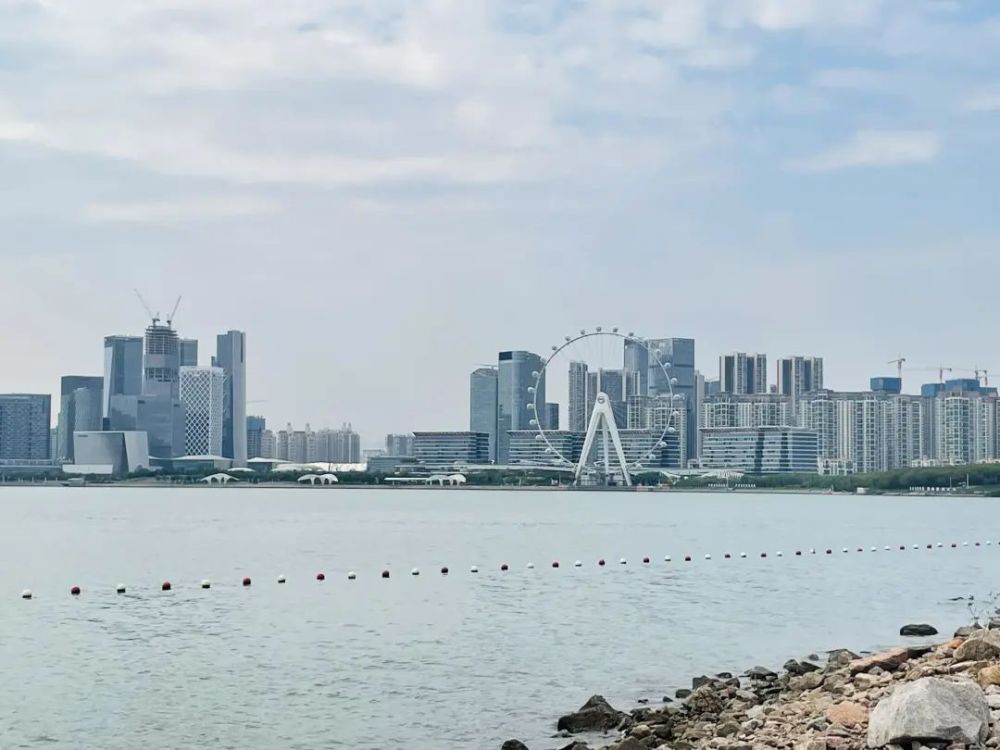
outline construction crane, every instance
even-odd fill
[[[939,375],[939,382],[944,383],[944,372],[952,373],[955,368],[942,366],[939,366],[933,367],[907,368],[912,371],[936,371]]]
[[[900,380],[902,380],[902,376],[903,364],[908,360],[901,355],[896,359],[888,361],[888,364],[896,364],[897,368],[897,375]]]
[[[138,289],[133,289],[140,302],[143,307],[152,321],[153,326],[156,326],[160,320],[159,312],[154,314],[150,307],[147,303]]]
[[[176,313],[182,298],[183,297],[179,296],[178,297],[173,308],[170,314],[166,319],[167,325],[171,326]]]

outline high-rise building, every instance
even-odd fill
[[[179,398],[161,393],[161,395],[115,395],[110,399],[109,415],[106,421],[109,430],[130,432],[138,431],[147,433],[150,456],[160,458],[175,458],[185,454],[185,426],[184,407]]]
[[[823,361],[821,357],[793,356],[777,360],[777,390],[779,394],[791,397],[792,401],[796,403],[802,394],[823,390]]]
[[[217,336],[217,353],[212,365],[222,368],[225,374],[224,399],[225,397],[222,456],[233,459],[235,466],[244,466],[247,460],[246,415],[246,393],[245,332],[232,330]]]
[[[143,363],[143,379],[142,394],[146,396],[165,396],[177,399],[179,395],[179,378],[180,356],[178,335],[171,325],[161,325],[154,321],[145,331]]]
[[[498,369],[490,367],[479,367],[470,374],[470,431],[487,433],[489,437],[489,453],[491,461],[496,461],[498,416]],[[412,452],[408,454],[395,454],[390,451],[388,455],[412,455]]]
[[[587,387],[588,367],[585,361],[571,361],[569,365],[568,412],[568,423],[567,427],[570,432],[586,432],[590,415],[587,410]]]
[[[742,395],[722,394],[707,398],[703,402],[700,417],[703,428],[741,428],[775,426],[790,426],[795,424],[795,416],[793,412],[790,398],[774,394],[763,393]]]
[[[686,445],[689,449],[688,457],[693,458],[698,445],[695,382],[695,340],[688,338],[657,338],[647,340],[644,347],[642,342],[625,341],[625,369],[641,373],[645,370],[647,374],[646,385],[640,383],[639,391],[652,396],[667,394],[672,390],[667,378],[676,379],[672,387],[673,393],[683,396],[686,412]],[[650,358],[649,351],[655,355]]]
[[[263,439],[266,429],[266,419],[261,416],[253,416],[251,415],[246,417],[247,427],[247,458],[266,457],[262,450]]]
[[[537,426],[531,424],[531,420],[544,420],[544,414],[534,415],[533,406],[536,401],[540,405],[545,404],[545,378],[543,370],[543,360],[536,354],[525,351],[504,351],[499,353],[498,361],[497,436],[497,463],[502,464],[507,463],[509,452],[509,431],[532,429]],[[536,382],[534,373],[541,373],[540,379]],[[529,388],[537,389],[537,394],[529,391]]]
[[[264,429],[261,434],[260,457],[265,458],[273,459],[277,457],[277,437],[273,431],[269,429]]]
[[[275,449],[273,457],[278,460],[289,461],[289,449],[291,441],[292,428],[289,423],[285,429],[278,431],[275,442]]]
[[[102,410],[102,418],[107,419],[110,415],[110,401],[113,396],[141,396],[143,385],[143,338],[131,336],[109,336],[104,338],[104,376]]]
[[[180,366],[185,367],[193,367],[198,366],[198,339],[179,339],[179,346]]]
[[[353,430],[349,423],[336,430],[324,429],[316,432],[310,446],[315,446],[310,452],[308,457],[309,461],[317,461],[327,463],[360,463],[362,459],[361,442],[360,435]]]
[[[612,370],[601,369],[594,371],[586,372],[586,402],[585,411],[587,419],[584,424],[585,431],[595,406],[597,396],[601,391],[607,395],[617,426],[624,427],[627,421],[627,403],[630,396],[641,395],[641,374],[637,372],[621,369]]]
[[[46,460],[50,459],[51,427],[51,397],[47,394],[0,394],[0,459],[27,460]]]
[[[412,432],[403,434],[387,434],[385,441],[385,455],[392,456],[412,456],[414,449],[413,443],[414,439]],[[495,420],[491,420],[490,424],[495,426]]]
[[[221,456],[223,436],[223,413],[225,373],[219,367],[181,367],[179,372],[180,380],[180,399],[185,409],[185,438],[184,442],[186,455],[204,455]]]
[[[558,403],[554,402],[546,402],[544,406],[545,408],[545,412],[544,429],[554,431],[559,430],[560,414],[560,408]]]
[[[73,432],[101,430],[103,422],[103,395],[104,376],[64,376],[61,380],[61,397],[57,431],[56,459],[65,462],[74,462]]]
[[[743,352],[730,353],[719,357],[719,377],[720,389],[722,393],[738,395],[762,393],[767,393],[767,360],[764,354],[750,354]]]

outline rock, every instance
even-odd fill
[[[921,645],[912,645],[905,648],[910,659],[914,659],[928,654],[934,651],[935,647],[930,644],[925,644]]]
[[[790,682],[790,687],[795,690],[803,691],[817,688],[824,682],[824,675],[820,672],[812,672],[793,678]]]
[[[692,690],[683,688],[676,690],[675,695],[676,699],[686,699],[692,694]]]
[[[646,746],[639,740],[634,737],[630,736],[616,744],[611,746],[612,750],[646,750]]]
[[[987,703],[991,711],[996,710],[1000,710],[1000,694],[994,693],[988,693],[986,696]]]
[[[853,660],[849,663],[849,668],[852,675],[868,671],[874,667],[878,667],[888,671],[892,671],[896,669],[909,658],[907,650],[902,648],[896,648],[866,657]]]
[[[500,750],[529,750],[529,748],[520,741],[515,739],[511,739],[503,743]]]
[[[752,680],[769,680],[777,677],[776,673],[762,666],[755,666],[744,674]]]
[[[868,719],[868,711],[865,707],[853,702],[843,702],[830,707],[825,714],[826,719],[832,723],[841,725],[848,728],[858,727],[866,723]]]
[[[879,702],[870,714],[867,741],[869,748],[878,748],[891,743],[899,743],[913,739],[970,744],[981,744],[988,736],[990,715],[984,694],[978,686],[969,682],[958,683],[932,677],[927,677],[897,687],[893,693]]]
[[[696,690],[704,685],[709,684],[715,682],[715,678],[704,675],[692,678],[692,689]]]
[[[627,715],[615,709],[600,695],[594,695],[576,712],[564,716],[559,719],[557,725],[557,730],[565,730],[572,733],[608,730],[617,727]]]
[[[938,630],[932,626],[924,623],[925,624],[908,624],[903,626],[900,630],[899,634],[902,636],[932,636],[938,634]]]
[[[673,700],[670,696],[664,695],[661,700],[662,703],[671,703],[674,701]]]
[[[964,643],[955,650],[954,657],[956,662],[985,660],[994,659],[1000,656],[1000,631],[980,630],[971,635]]]
[[[723,680],[729,680],[733,678],[733,674],[729,672],[720,672],[715,675],[716,678]]]
[[[765,716],[765,709],[763,705],[757,705],[750,708],[746,713],[748,719],[755,720],[763,720]]]
[[[585,742],[574,741],[569,744],[559,749],[562,750],[590,750],[589,746]]]
[[[643,739],[653,733],[651,729],[647,724],[637,724],[629,733],[639,739]]]
[[[731,736],[737,734],[740,730],[740,724],[734,721],[728,721],[718,725],[716,732],[718,736],[723,737]]]
[[[959,627],[954,633],[954,638],[967,638],[983,628],[977,624],[973,624],[971,625]]]
[[[978,671],[976,680],[984,688],[990,685],[1000,685],[1000,665],[993,665],[982,668]]]
[[[838,649],[829,652],[827,665],[830,667],[834,667],[845,666],[854,660],[859,659],[858,655],[846,649]]]

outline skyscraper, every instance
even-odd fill
[[[102,418],[107,419],[110,415],[111,397],[120,395],[137,396],[142,393],[143,383],[143,337],[117,336],[104,337],[104,376],[102,410]]]
[[[555,431],[559,431],[560,413],[559,404],[555,402],[546,402],[544,406],[545,410],[543,428],[546,430]]]
[[[50,458],[50,445],[51,397],[47,394],[0,394],[0,459],[29,460],[46,460]]]
[[[225,408],[222,455],[233,459],[236,466],[244,466],[247,460],[246,417],[246,375],[245,352],[245,332],[232,330],[217,336],[217,354],[212,363],[224,370],[226,380],[224,390]]]
[[[217,367],[182,367],[179,372],[180,378],[179,388],[181,401],[184,406],[185,416],[184,450],[187,455],[222,455],[223,425],[223,394],[225,375],[222,369]]]
[[[142,394],[148,396],[164,396],[177,399],[179,395],[179,376],[180,358],[179,341],[176,331],[169,325],[162,325],[155,322],[146,329],[143,362],[143,379]]]
[[[587,383],[588,367],[585,361],[570,361],[569,366],[568,413],[568,422],[567,429],[572,432],[586,432],[589,415],[587,411]]]
[[[61,397],[57,433],[57,443],[55,457],[61,461],[70,462],[74,461],[73,448],[73,431],[92,431],[101,429],[103,420],[102,396],[104,384],[104,376],[64,376],[61,380]]]
[[[147,433],[148,439],[149,456],[161,458],[174,458],[184,454],[185,440],[185,409],[179,398],[166,395],[117,395],[112,396],[107,421],[108,429],[118,431],[138,431]]]
[[[488,367],[481,367],[473,371],[470,376],[470,431],[489,434],[489,456],[491,461],[496,461],[498,414],[498,372],[496,368]],[[390,450],[390,455],[410,455],[408,454],[393,454]]]
[[[796,406],[802,394],[815,392],[823,389],[823,361],[821,357],[793,356],[777,360],[777,393],[791,397],[794,415],[798,416],[798,410]]]
[[[542,373],[544,361],[536,354],[525,351],[501,351],[498,358],[497,439],[497,463],[502,464],[507,462],[509,454],[509,440],[508,431],[533,429],[537,426],[529,423],[536,417],[531,407],[536,401],[536,394],[528,391],[529,387],[537,387],[537,402],[541,411],[545,402],[545,379],[543,374],[536,385],[534,373]],[[544,420],[544,414],[538,414],[537,419]]]
[[[180,366],[189,366],[191,367],[198,366],[198,339],[179,339]]]
[[[266,421],[264,417],[260,416],[247,416],[246,420],[247,424],[247,459],[259,457],[264,457],[263,448],[264,433],[266,432]]]
[[[644,388],[647,394],[652,396],[665,395],[671,391],[666,378],[675,378],[677,382],[672,387],[673,393],[683,396],[686,421],[686,442],[688,458],[694,458],[698,446],[695,383],[695,340],[688,338],[659,338],[646,340],[646,347],[639,342],[625,341],[625,359],[626,369],[640,368],[647,362],[647,385],[640,385],[640,393]],[[666,366],[666,374],[658,363],[657,359]],[[657,355],[651,359],[645,348]]]
[[[414,449],[413,444],[414,438],[412,433],[407,433],[403,434],[387,434],[385,441],[385,455],[392,456],[412,456]],[[495,430],[495,418],[491,423]]]
[[[719,378],[721,393],[741,395],[767,392],[767,360],[765,354],[750,354],[743,352],[733,352],[735,353],[719,356]]]

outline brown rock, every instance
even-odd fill
[[[907,650],[902,648],[894,648],[880,653],[854,660],[849,664],[850,674],[855,674],[866,672],[875,667],[879,667],[888,671],[892,671],[896,669],[906,661],[909,657]]]
[[[985,688],[990,685],[1000,685],[1000,665],[991,665],[978,670],[977,679],[981,687]]]
[[[826,711],[825,716],[832,723],[838,723],[847,728],[855,728],[861,726],[867,722],[868,718],[868,711],[865,707],[853,702],[842,702],[831,707]]]
[[[612,746],[613,750],[646,750],[646,746],[636,738],[630,736],[625,738],[624,740]]]
[[[985,660],[995,659],[1000,656],[1000,631],[990,630],[983,630],[975,633],[971,636],[955,650],[954,656],[955,662]]]

